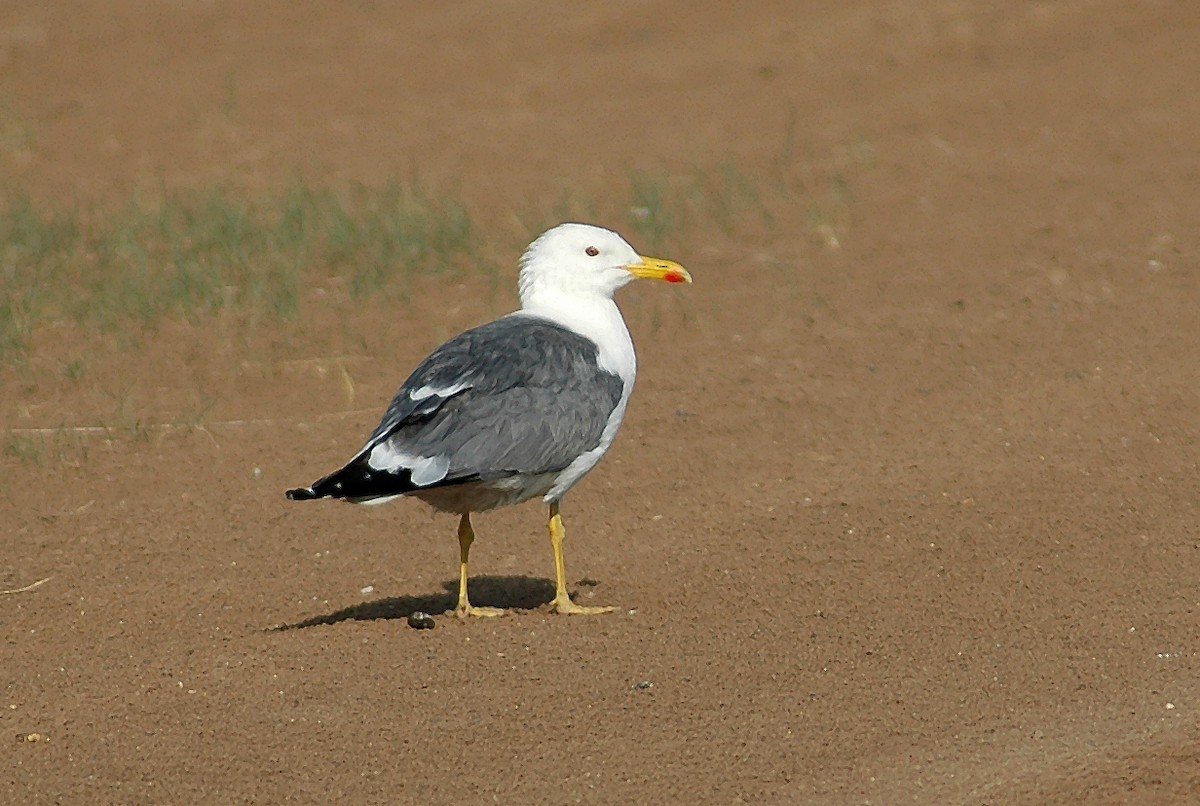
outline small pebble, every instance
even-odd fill
[[[417,611],[410,614],[407,619],[408,624],[411,628],[420,630],[433,629],[435,626],[435,621],[433,617],[427,613],[421,611]]]
[[[367,595],[373,593],[375,589],[373,585],[369,585],[360,589],[360,594]]]
[[[633,685],[632,689],[639,690],[647,690],[653,688],[653,683],[649,681],[643,680]]]
[[[32,743],[49,741],[49,736],[45,734],[34,732],[36,733],[17,734],[16,739],[20,742]]]

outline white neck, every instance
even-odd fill
[[[608,297],[567,294],[540,287],[535,292],[523,294],[521,313],[535,315],[552,321],[597,343],[599,350],[598,362],[601,368],[616,374],[624,381],[627,395],[636,374],[636,357],[630,335],[615,301]]]

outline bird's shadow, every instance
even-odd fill
[[[350,620],[365,621],[387,619],[405,619],[417,611],[439,616],[457,605],[458,579],[442,582],[445,593],[391,597],[365,602],[330,613],[311,617],[299,622],[274,626],[269,631],[283,631],[335,624]],[[532,610],[552,602],[555,596],[555,584],[548,579],[523,576],[481,576],[470,579],[471,603],[476,606],[493,606],[505,609]]]

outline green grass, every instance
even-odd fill
[[[36,327],[62,319],[104,331],[152,328],[165,317],[199,319],[225,309],[275,321],[295,318],[305,279],[340,277],[356,300],[387,292],[402,295],[412,274],[489,268],[480,251],[482,239],[463,204],[429,192],[417,184],[396,183],[379,190],[361,189],[342,194],[296,185],[272,198],[252,202],[224,189],[169,196],[154,205],[132,200],[117,210],[46,211],[35,208],[27,197],[12,196],[0,211],[0,357],[23,351]]]
[[[682,200],[669,177],[638,172],[630,177],[630,204],[628,210],[628,220],[639,240],[648,251],[660,252],[669,234],[679,229],[679,218],[682,214]]]
[[[20,194],[0,202],[0,366],[21,361],[39,328],[72,321],[86,332],[122,333],[121,344],[137,344],[137,334],[152,333],[165,318],[196,322],[231,313],[248,325],[296,321],[306,286],[339,287],[355,302],[379,296],[406,299],[412,278],[458,272],[485,273],[497,287],[501,259],[513,259],[507,237],[495,251],[463,202],[414,180],[336,192],[296,182],[278,194],[252,199],[223,188],[168,194],[152,202],[134,198],[115,208],[42,209]],[[684,238],[712,232],[750,242],[773,236],[782,225],[808,227],[833,247],[852,222],[855,201],[849,176],[873,159],[869,146],[859,142],[822,161],[798,158],[794,125],[786,133],[779,155],[764,170],[752,171],[727,160],[713,168],[672,173],[640,171],[629,174],[624,191],[595,198],[567,189],[538,207],[515,214],[529,237],[562,220],[590,220],[625,228],[634,244],[652,254],[674,252]],[[76,382],[88,371],[86,362],[78,358],[63,369]],[[231,115],[237,108],[237,86],[231,74],[226,105]]]
[[[40,441],[23,435],[9,435],[5,442],[3,452],[5,456],[17,460],[23,464],[40,467],[46,463],[46,452],[44,444]]]
[[[7,433],[0,453],[5,458],[12,459],[26,466],[40,468],[71,466],[78,466],[85,462],[89,453],[88,442],[77,433],[66,427],[36,433]]]

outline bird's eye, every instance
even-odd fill
[[[585,249],[585,253],[589,256],[594,257],[598,255],[599,251],[597,247],[593,246],[589,246]]]

